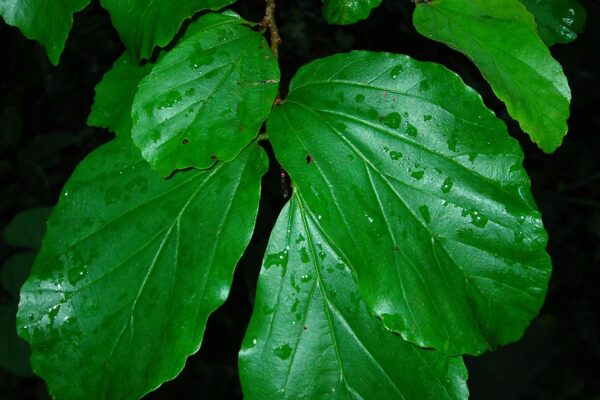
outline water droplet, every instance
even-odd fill
[[[355,100],[356,102],[361,103],[365,100],[365,96],[361,94],[357,94],[359,95],[356,95]]]
[[[425,80],[424,80],[420,82],[419,87],[420,91],[426,91],[430,89],[430,87],[429,83]]]
[[[379,113],[374,108],[370,108],[367,112],[369,118],[373,120],[377,119],[379,117]]]
[[[521,232],[515,231],[514,234],[514,239],[515,243],[521,243],[524,241],[525,237],[523,233]]]
[[[284,360],[288,359],[290,356],[292,351],[291,347],[287,344],[285,344],[274,349],[273,351],[276,356],[281,359]]]
[[[301,276],[301,279],[300,277],[301,282],[306,283],[310,281],[312,279],[310,275],[306,274],[305,274]]]
[[[392,79],[396,79],[400,74],[403,70],[403,66],[401,65],[397,65],[390,70],[390,76]]]
[[[406,132],[409,136],[414,137],[415,137],[418,135],[418,131],[412,124],[408,123],[407,122],[406,128]]]
[[[453,186],[453,180],[449,177],[445,179],[441,187],[441,191],[444,193],[449,193],[451,190]]]
[[[400,152],[395,151],[391,151],[390,154],[390,158],[393,160],[397,160],[403,157],[403,154]]]
[[[454,152],[456,151],[457,141],[456,135],[454,134],[453,133],[447,141],[448,149]]]
[[[411,177],[415,178],[416,180],[420,180],[422,179],[424,175],[424,171],[416,171],[411,173]]]
[[[253,339],[252,344],[255,345],[257,344],[257,340],[255,339]]]
[[[480,228],[484,228],[487,224],[488,222],[488,218],[482,215],[479,211],[475,210],[463,210],[462,214],[463,218],[465,216],[470,216],[471,220],[471,224],[475,226]]]
[[[385,125],[393,129],[398,129],[400,125],[401,121],[401,117],[399,113],[395,112],[392,112],[381,119],[381,122]]]
[[[302,247],[300,251],[300,256],[302,263],[308,263],[310,260],[308,253],[305,247]]]
[[[159,106],[160,109],[168,109],[172,108],[175,104],[179,103],[182,99],[182,98],[181,94],[177,91],[171,91],[166,95],[162,101]]]
[[[431,221],[429,210],[427,206],[423,205],[421,206],[420,206],[418,210],[425,221],[426,223],[430,223]]]
[[[268,269],[273,266],[280,266],[284,267],[287,265],[288,259],[288,251],[286,250],[280,251],[282,252],[268,254],[265,259],[265,268]]]
[[[75,285],[84,278],[87,274],[87,265],[82,266],[70,269],[67,273],[67,277],[69,281],[70,284],[74,286]]]

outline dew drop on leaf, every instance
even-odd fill
[[[274,349],[273,351],[276,356],[281,359],[284,360],[288,359],[290,357],[292,349],[291,348],[288,344],[285,344]]]
[[[441,187],[441,191],[444,193],[449,193],[451,190],[453,186],[453,180],[449,177],[445,179]]]

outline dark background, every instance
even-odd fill
[[[600,79],[600,2],[581,0],[588,11],[587,29],[573,44],[553,46],[552,52],[564,67],[573,92],[572,114],[569,132],[562,147],[552,155],[546,155],[536,148],[507,115],[504,107],[493,95],[479,73],[465,57],[418,35],[410,23],[413,5],[409,0],[385,0],[367,21],[346,27],[330,27],[321,18],[321,0],[279,0],[278,19],[284,42],[281,47],[282,89],[301,65],[316,58],[353,49],[377,50],[408,54],[416,59],[440,62],[458,73],[482,94],[487,105],[506,121],[512,135],[521,142],[526,154],[526,167],[532,178],[534,195],[541,209],[550,238],[548,250],[553,258],[554,269],[546,304],[521,341],[475,359],[468,358],[472,399],[600,399],[600,325],[595,304],[599,304],[600,244]],[[38,43],[23,38],[18,30],[0,22],[0,229],[18,212],[32,207],[54,205],[61,188],[78,162],[92,150],[112,137],[109,132],[85,126],[94,95],[94,87],[124,49],[105,11],[94,4],[78,14],[59,67],[52,67]],[[283,203],[277,168],[273,162],[271,171],[265,179],[258,226],[250,247],[237,268],[231,294],[226,304],[211,316],[200,352],[188,360],[187,366],[178,378],[165,384],[147,399],[239,399],[241,394],[237,373],[237,353],[251,313],[256,279],[269,232]],[[47,399],[44,383],[40,379],[18,377],[0,369],[0,399]],[[264,8],[264,0],[239,0],[234,9],[250,20],[261,20]],[[13,250],[0,242],[0,264]]]

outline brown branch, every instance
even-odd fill
[[[276,7],[275,0],[266,0],[266,9],[265,16],[263,20],[263,25],[267,27],[270,33],[270,37],[271,49],[276,59],[279,57],[279,52],[278,47],[282,42],[277,26],[275,16],[275,11]]]

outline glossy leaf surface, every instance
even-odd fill
[[[370,314],[360,296],[351,271],[327,242],[299,199],[294,197],[282,212],[271,236],[260,276],[254,312],[240,354],[240,371],[245,399],[436,399],[466,399],[468,395],[466,385],[467,373],[461,358],[450,358],[436,351],[421,349],[384,329],[380,322]]]
[[[28,376],[32,373],[29,364],[30,351],[27,343],[17,336],[16,327],[16,319],[17,307],[19,299],[19,291],[21,286],[25,281],[30,271],[36,254],[32,252],[17,253],[7,260],[0,270],[0,291],[6,291],[7,299],[0,298],[0,345],[0,367],[20,376]]]
[[[179,30],[185,20],[191,17],[197,12],[205,10],[217,10],[235,2],[234,0],[105,0],[100,0],[102,6],[108,10],[111,16],[112,22],[128,50],[137,59],[145,59],[150,57],[156,46],[162,47],[168,44]]]
[[[567,132],[567,120],[569,116],[570,90],[565,76],[559,63],[553,59],[547,47],[538,35],[535,20],[522,3],[517,0],[435,0],[417,5],[413,17],[414,25],[420,33],[429,38],[443,43],[463,53],[475,63],[491,86],[496,95],[506,104],[509,114],[518,121],[521,127],[542,150],[552,153],[560,145]]]
[[[139,150],[124,138],[119,138],[93,152],[76,168],[48,222],[48,231],[32,272],[22,290],[18,318],[19,334],[30,343],[33,353],[31,360],[34,371],[47,382],[52,396],[62,399],[88,398],[92,392],[95,399],[137,399],[180,373],[187,357],[198,350],[209,314],[224,302],[228,294],[234,268],[251,237],[257,212],[261,177],[266,170],[267,157],[259,147],[251,145],[230,163],[220,163],[210,170],[182,172],[167,180],[161,179],[139,155]]]
[[[27,38],[39,41],[46,49],[49,59],[53,64],[57,65],[73,23],[73,14],[83,9],[89,4],[90,0],[1,0],[0,5],[0,15],[7,24],[18,27]]]
[[[150,72],[153,64],[147,63],[141,67],[137,62],[127,51],[116,60],[113,66],[104,76],[102,80],[96,87],[96,93],[92,110],[88,118],[88,124],[92,126],[100,127],[109,129],[118,136],[131,136],[132,123],[131,112],[134,96],[137,91],[139,82]]]
[[[16,215],[6,227],[2,233],[7,244],[14,247],[22,247],[35,250],[40,247],[42,238],[46,229],[46,222],[52,210],[52,207],[37,207],[22,212]]]
[[[381,0],[323,0],[324,5],[323,14],[327,22],[331,24],[337,24],[342,25],[351,24],[367,18],[369,15],[372,9],[377,7],[381,4]]]
[[[523,155],[516,141],[509,137],[505,125],[484,106],[479,95],[465,85],[458,76],[439,65],[415,61],[405,56],[384,53],[354,52],[321,59],[302,68],[292,80],[288,99],[269,116],[267,127],[277,158],[287,171],[325,236],[356,273],[361,293],[372,313],[382,317],[385,325],[417,345],[435,348],[451,354],[475,354],[518,339],[543,302],[551,267],[545,248],[547,239],[538,211],[530,194],[530,181],[522,165]]]
[[[142,150],[142,154],[160,174],[166,176],[176,169],[191,167],[207,168],[217,160],[230,161],[257,135],[275,100],[279,79],[278,66],[263,36],[250,28],[239,18],[221,15],[207,15],[197,22],[178,45],[159,60],[148,76],[141,81],[133,106],[133,140]]]
[[[583,32],[587,15],[585,10],[581,4],[575,0],[521,0],[535,17],[538,27],[538,31],[540,36],[548,46],[558,43],[565,44],[571,42],[577,38],[577,34]]]

